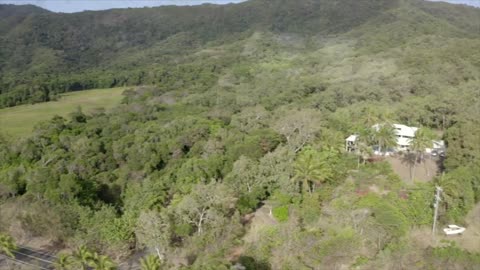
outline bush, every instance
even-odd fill
[[[284,222],[288,220],[289,212],[289,206],[287,205],[279,207],[275,208],[274,208],[272,212],[274,217],[280,222]]]
[[[260,202],[259,198],[258,197],[255,193],[249,193],[240,197],[238,201],[236,209],[237,208],[240,212],[241,214],[245,214],[251,212],[257,208]]]

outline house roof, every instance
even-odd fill
[[[410,137],[412,138],[415,137],[415,134],[418,129],[417,127],[410,127],[405,125],[399,124],[393,124],[393,126],[395,129],[397,136],[401,136]]]
[[[351,135],[345,140],[348,142],[355,142],[357,140],[358,136],[359,135],[354,134],[352,135]]]
[[[442,140],[435,140],[431,141],[433,142],[433,148],[445,148],[445,142]]]

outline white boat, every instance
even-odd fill
[[[466,229],[466,228],[455,225],[451,224],[453,225],[448,225],[446,229],[445,227],[443,230],[444,231],[446,235],[453,235],[462,234]]]

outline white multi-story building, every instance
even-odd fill
[[[399,124],[393,124],[392,126],[394,129],[396,136],[396,147],[392,150],[401,151],[405,151],[409,150],[412,141],[415,137],[415,134],[419,128],[415,127],[410,127],[405,125]],[[352,152],[356,151],[357,141],[359,136],[358,134],[354,134],[349,136],[346,140],[346,152]],[[428,154],[435,150],[439,150],[444,151],[445,147],[445,143],[442,141],[432,141],[432,148],[426,148],[425,150]],[[377,131],[381,128],[382,124],[377,124],[371,127]],[[374,147],[375,152],[376,152],[378,148]],[[383,154],[381,153],[376,153],[377,154]]]

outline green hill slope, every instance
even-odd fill
[[[227,45],[243,40],[256,31],[317,37],[342,36],[351,31],[360,32],[359,40],[371,44],[379,49],[387,49],[423,35],[453,36],[471,38],[479,36],[479,21],[480,13],[478,9],[418,1],[356,1],[350,0],[334,1],[318,0],[286,1],[278,0],[272,1],[252,0],[240,4],[219,6],[209,5],[186,7],[167,6],[167,7],[58,14],[27,6],[2,5],[0,11],[11,16],[1,16],[0,79],[0,107],[11,106],[22,103],[48,101],[56,94],[68,91],[142,84],[161,84],[166,79],[164,72],[174,67],[182,68],[185,58],[190,62],[195,53],[210,46]],[[228,67],[230,63],[220,61],[216,66]],[[403,11],[392,12],[401,6]]]
[[[100,87],[110,87],[154,82],[161,74],[143,74],[139,79],[138,74],[150,70],[152,66],[169,68],[177,62],[179,57],[190,54],[202,47],[209,46],[207,42],[227,43],[240,39],[253,31],[270,31],[276,33],[296,33],[305,35],[318,34],[341,34],[368,21],[385,10],[397,5],[397,1],[355,1],[351,0],[337,1],[284,1],[278,0],[272,1],[252,0],[241,4],[220,6],[210,5],[187,7],[167,7],[59,14],[44,12],[31,7],[1,6],[4,13],[19,14],[13,22],[9,16],[0,18],[0,24],[5,25],[1,33],[2,45],[0,49],[0,106],[11,106],[17,103],[47,101],[56,93]],[[141,58],[133,57],[147,51],[155,52]]]

